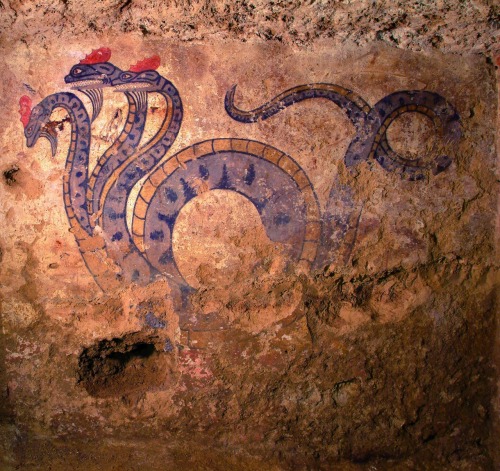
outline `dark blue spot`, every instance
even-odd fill
[[[171,231],[173,231],[173,228],[178,214],[177,212],[172,215],[167,215],[160,213],[158,213],[158,219],[163,222],[168,223],[167,224]]]
[[[158,328],[162,329],[166,327],[166,323],[161,320],[155,316],[153,312],[148,312],[145,317],[145,322],[146,320],[147,325],[153,328]]]
[[[107,216],[112,220],[122,219],[126,216],[125,215],[124,213],[117,213],[113,210],[111,209],[106,211]]]
[[[245,184],[250,185],[252,184],[254,180],[256,175],[255,171],[255,167],[254,164],[250,164],[247,170],[246,169],[244,180]]]
[[[260,215],[268,203],[268,201],[267,200],[250,199],[255,206],[259,213]]]
[[[383,118],[386,114],[385,109],[384,111],[381,107],[379,110],[379,113]]]
[[[139,270],[135,269],[132,274],[131,279],[134,282],[138,280],[140,276]]]
[[[167,147],[160,142],[161,143],[158,143],[156,147],[157,147],[161,154],[164,155],[168,149]],[[166,142],[166,140],[164,137],[163,142]]]
[[[132,179],[129,183],[130,184],[119,182],[117,185],[117,190],[121,192],[125,191],[125,192],[127,191],[129,187],[133,186],[134,182]],[[109,200],[109,195],[108,198]]]
[[[224,164],[223,167],[223,171],[222,176],[217,186],[217,188],[224,189],[232,189],[228,173],[226,164]]]
[[[150,233],[150,237],[152,240],[156,240],[163,241],[164,239],[164,232],[161,230],[156,230]]]
[[[122,239],[123,237],[123,233],[121,232],[116,232],[112,237],[111,239],[113,242],[118,240],[118,241]]]
[[[180,286],[181,293],[182,307],[183,309],[187,308],[189,302],[189,298],[191,294],[195,291],[194,289],[187,285],[184,284]]]
[[[169,352],[173,351],[173,346],[170,340],[168,338],[165,342],[164,346],[164,350],[165,352]]]
[[[274,218],[274,223],[279,226],[283,225],[287,225],[289,223],[291,219],[289,215],[285,213],[278,213]]]
[[[135,134],[129,134],[129,138],[133,140],[135,139]]]
[[[199,173],[202,179],[207,180],[209,177],[209,172],[208,168],[204,165],[200,165],[199,168]]]
[[[78,178],[82,176],[83,173],[80,171],[79,170],[76,174],[76,178],[77,176]]]
[[[136,175],[136,173],[134,172],[128,172],[130,173],[126,173],[126,177],[130,180],[134,179]]]
[[[169,201],[173,203],[173,202],[177,201],[178,197],[177,193],[171,188],[169,186],[165,191],[166,196]]]
[[[165,265],[173,261],[173,254],[172,247],[168,247],[170,248],[162,254],[159,258],[158,260],[160,264]]]
[[[184,196],[185,198],[185,202],[187,202],[191,199],[198,195],[197,194],[195,190],[182,178],[181,177],[180,181],[183,187]]]

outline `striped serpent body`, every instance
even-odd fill
[[[68,113],[71,124],[71,140],[66,159],[63,181],[63,199],[70,227],[86,265],[98,285],[104,290],[112,290],[118,288],[120,284],[116,275],[119,269],[108,257],[104,238],[98,235],[94,235],[91,227],[86,198],[86,192],[88,184],[88,174],[90,139],[90,120],[87,112],[81,100],[75,95],[71,93],[56,93],[43,99],[32,111],[29,123],[26,127],[25,132],[28,147],[32,147],[40,137],[46,137],[50,142],[54,156],[57,146],[57,136],[47,130],[46,126],[53,111],[58,108],[62,108]]]
[[[99,159],[90,176],[87,191],[87,198],[90,214],[100,215],[103,201],[105,200],[108,187],[107,182],[114,173],[135,151],[141,139],[145,126],[147,111],[147,94],[143,92],[135,92],[131,91],[125,93],[128,104],[128,112],[124,127],[118,137]],[[130,73],[123,71],[109,62],[88,65],[82,64],[76,64],[65,78],[65,82],[72,85],[72,88],[84,92],[91,100],[95,118],[102,105],[102,90],[123,84],[126,79],[130,77]],[[96,218],[92,217],[90,222],[94,227]]]
[[[269,119],[289,106],[307,99],[322,98],[332,101],[342,109],[355,127],[356,133],[343,159],[347,167],[352,167],[364,161],[375,160],[387,171],[396,171],[411,180],[423,179],[427,170],[438,173],[451,164],[451,157],[441,154],[428,164],[422,159],[409,159],[400,155],[391,148],[387,136],[387,131],[392,122],[404,113],[417,112],[430,118],[443,143],[449,145],[456,145],[461,135],[459,117],[454,107],[439,94],[426,91],[402,91],[391,94],[382,99],[372,108],[360,97],[350,90],[331,84],[316,83],[292,88],[282,93],[263,105],[253,110],[244,111],[234,105],[235,86],[227,92],[225,100],[226,111],[234,120],[244,123],[249,123]]]
[[[184,283],[177,267],[172,246],[172,234],[177,217],[184,206],[198,194],[194,182],[202,182],[206,191],[217,190],[234,191],[250,200],[257,210],[269,239],[284,244],[290,257],[309,268],[315,259],[321,234],[321,221],[318,201],[310,180],[295,160],[273,147],[254,141],[242,139],[212,139],[191,146],[181,151],[162,164],[144,182],[134,208],[133,235],[136,245],[158,271],[167,271],[177,282]]]

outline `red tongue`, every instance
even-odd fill
[[[94,50],[83,59],[80,62],[80,64],[86,64],[90,65],[108,61],[111,56],[111,50],[105,47],[101,47],[101,48]]]
[[[31,98],[25,95],[20,98],[19,103],[20,108],[19,111],[21,117],[21,121],[24,127],[25,128],[26,128],[29,122],[31,114],[31,110],[32,102]]]
[[[138,62],[134,65],[130,66],[130,67],[129,71],[134,72],[140,72],[148,70],[155,70],[160,66],[161,60],[160,62],[160,57],[157,55],[151,56],[153,57],[143,59],[143,60]]]

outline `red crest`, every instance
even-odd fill
[[[111,55],[111,50],[105,47],[101,47],[101,48],[94,50],[83,59],[80,62],[80,64],[88,64],[88,65],[106,62],[110,59]]]
[[[20,108],[19,111],[21,117],[21,121],[24,127],[25,128],[26,128],[29,122],[31,114],[31,110],[32,102],[31,98],[25,95],[20,98],[19,103]]]
[[[134,72],[140,72],[148,70],[156,70],[160,65],[161,61],[159,56],[157,55],[151,56],[153,57],[143,59],[143,60],[138,62],[134,65],[131,65],[129,71]]]

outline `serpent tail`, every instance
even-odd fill
[[[320,98],[327,99],[333,102],[342,109],[353,124],[358,128],[362,126],[371,108],[365,100],[354,92],[341,86],[325,83],[312,83],[291,88],[283,92],[264,104],[252,110],[246,111],[242,110],[235,106],[234,101],[234,97],[236,89],[236,85],[231,88],[226,94],[225,101],[225,108],[230,117],[237,121],[244,123],[253,123],[261,120],[265,120],[294,104],[309,99]]]

